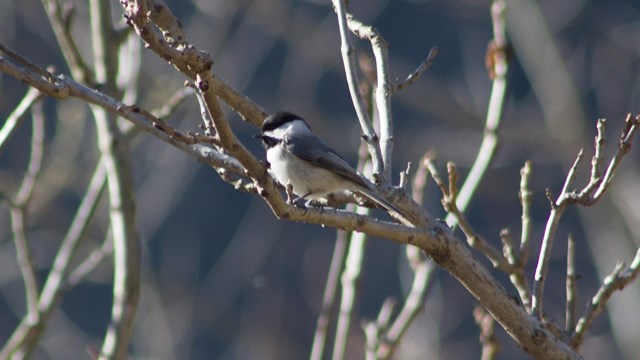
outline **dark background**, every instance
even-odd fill
[[[144,134],[135,141],[132,162],[136,181],[138,228],[142,242],[143,285],[132,350],[139,359],[298,359],[308,357],[335,235],[333,229],[276,220],[261,198],[235,191],[212,170],[168,145]],[[466,213],[472,226],[497,247],[500,229],[509,228],[517,239],[520,231],[519,171],[526,160],[532,160],[533,222],[532,255],[527,270],[531,280],[549,208],[545,187],[558,195],[567,170],[581,147],[587,152],[576,186],[587,183],[596,118],[607,118],[609,146],[605,154],[611,157],[626,113],[640,111],[640,4],[636,1],[517,1],[509,3],[509,32],[515,51],[509,75],[509,89],[498,154]],[[354,165],[360,132],[344,77],[336,18],[328,1],[213,1],[167,1],[184,26],[189,40],[215,58],[214,73],[272,112],[285,108],[305,117],[317,133]],[[388,41],[391,78],[405,78],[436,45],[440,53],[420,81],[393,96],[395,127],[394,182],[409,161],[415,164],[428,149],[437,152],[440,165],[453,160],[464,177],[475,158],[481,139],[491,84],[484,66],[485,47],[492,35],[488,1],[351,0],[351,11],[358,19],[375,26]],[[567,210],[556,236],[545,296],[545,310],[563,324],[566,238],[570,232],[576,237],[579,279],[578,314],[617,261],[631,261],[640,241],[638,151],[634,146],[605,199],[596,208]],[[94,126],[88,108],[78,100],[45,100],[47,135],[44,170],[31,208],[28,235],[40,273],[44,278],[98,159]],[[447,273],[439,269],[423,312],[407,334],[397,355],[397,359],[470,359],[480,357],[478,331],[471,313],[476,301]],[[100,346],[109,318],[111,302],[111,267],[107,260],[84,282],[68,293],[51,321],[34,359],[77,359],[80,350]],[[385,297],[406,295],[411,280],[402,246],[378,238],[368,242],[360,292],[349,341],[347,359],[363,359],[364,339],[360,320],[375,318]],[[54,65],[58,72],[69,73],[40,2],[34,1],[0,0],[0,41],[42,66]],[[586,359],[638,358],[640,287],[635,284],[614,296],[604,315],[596,320],[582,349]],[[0,343],[4,343],[24,313],[24,294],[15,258],[7,205],[0,202]],[[183,86],[184,77],[143,47],[137,104],[148,110],[156,109]],[[0,155],[0,191],[10,195],[22,179],[28,156],[31,123],[27,121]],[[25,85],[0,74],[0,119],[5,119],[24,95]],[[73,30],[83,54],[91,65],[88,12],[84,1],[70,1],[78,9]],[[200,122],[196,98],[189,98],[168,121],[183,131],[196,131]],[[85,254],[102,242],[108,225],[105,202],[80,253]],[[263,158],[261,145],[250,137],[257,131],[228,111],[234,130],[254,153]],[[528,358],[498,326],[502,360]],[[424,206],[436,216],[444,217],[438,189],[429,182]],[[370,55],[370,44],[354,39],[358,54]],[[493,273],[515,294],[505,274]],[[113,1],[114,18],[121,19],[122,9]]]

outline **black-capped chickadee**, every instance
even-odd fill
[[[300,117],[289,112],[278,112],[266,118],[261,128],[262,132],[256,136],[261,138],[266,150],[266,156],[270,166],[270,171],[280,183],[286,186],[290,184],[294,193],[303,199],[314,200],[325,198],[328,194],[344,191],[349,191],[358,193],[391,212],[399,214],[397,208],[384,199],[343,159],[312,132],[308,124]]]

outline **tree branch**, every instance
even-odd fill
[[[582,316],[577,322],[574,332],[571,337],[571,344],[573,348],[578,349],[581,345],[586,332],[589,328],[592,322],[597,316],[601,314],[610,298],[616,290],[621,290],[635,279],[640,272],[640,248],[639,248],[629,268],[625,270],[625,263],[618,263],[612,273],[606,277],[600,288],[587,306]]]
[[[349,36],[349,26],[348,28],[346,5],[344,0],[332,0],[333,6],[337,16],[341,42],[341,51],[346,78],[353,104],[355,109],[364,135],[363,138],[368,145],[368,149],[372,159],[373,171],[373,175],[374,179],[381,178],[384,173],[384,164],[378,136],[375,132],[362,98],[358,84],[354,49]]]
[[[383,166],[382,178],[383,182],[388,183],[391,181],[391,170],[392,166],[391,162],[393,149],[393,118],[391,108],[391,97],[392,93],[391,89],[388,65],[388,44],[379,32],[371,26],[368,26],[357,20],[351,14],[347,14],[347,24],[351,31],[362,39],[368,40],[371,44],[375,59],[376,69],[376,78],[375,103],[380,121],[380,140],[379,144],[382,158]]]
[[[35,88],[29,86],[29,88],[25,95],[19,104],[9,116],[8,116],[0,130],[0,153],[3,147],[8,141],[10,139],[14,132],[21,124],[27,111],[30,110],[33,104],[41,99],[44,95]]]
[[[507,75],[509,67],[509,60],[506,54],[508,46],[506,38],[506,6],[504,1],[492,1],[491,9],[494,37],[488,48],[488,55],[491,59],[489,71],[492,76],[493,83],[486,116],[483,139],[472,167],[457,196],[456,206],[463,213],[467,207],[484,174],[494,159],[499,140],[498,130],[505,105],[507,85]],[[457,217],[450,212],[444,220],[452,227],[456,226]]]
[[[637,129],[640,118],[640,114],[633,118],[630,113],[625,120],[625,124],[616,153],[610,162],[607,171],[602,180],[598,179],[600,159],[605,144],[604,137],[604,127],[605,123],[602,119],[598,121],[598,132],[595,143],[595,155],[592,164],[591,178],[588,184],[579,192],[571,190],[577,174],[577,167],[583,157],[583,150],[580,151],[573,165],[568,173],[562,190],[557,200],[553,199],[549,190],[547,195],[551,203],[551,210],[546,226],[535,274],[535,279],[532,298],[532,313],[541,319],[544,285],[548,269],[548,263],[554,237],[561,217],[568,205],[577,203],[586,206],[591,206],[599,200],[609,187],[615,170],[624,156],[629,152],[631,142]]]

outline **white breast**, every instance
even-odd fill
[[[270,164],[270,170],[278,182],[286,186],[291,183],[293,192],[299,196],[306,196],[307,199],[316,199],[324,197],[329,193],[347,190],[354,190],[351,188],[354,184],[327,170],[314,166],[290,153],[281,146],[275,146],[267,151],[267,159]]]

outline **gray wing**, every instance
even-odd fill
[[[370,190],[369,185],[361,178],[353,168],[332,149],[318,138],[314,136],[305,136],[296,139],[297,141],[286,141],[286,147],[294,154],[303,160],[307,161],[317,166],[328,170],[338,174]]]

